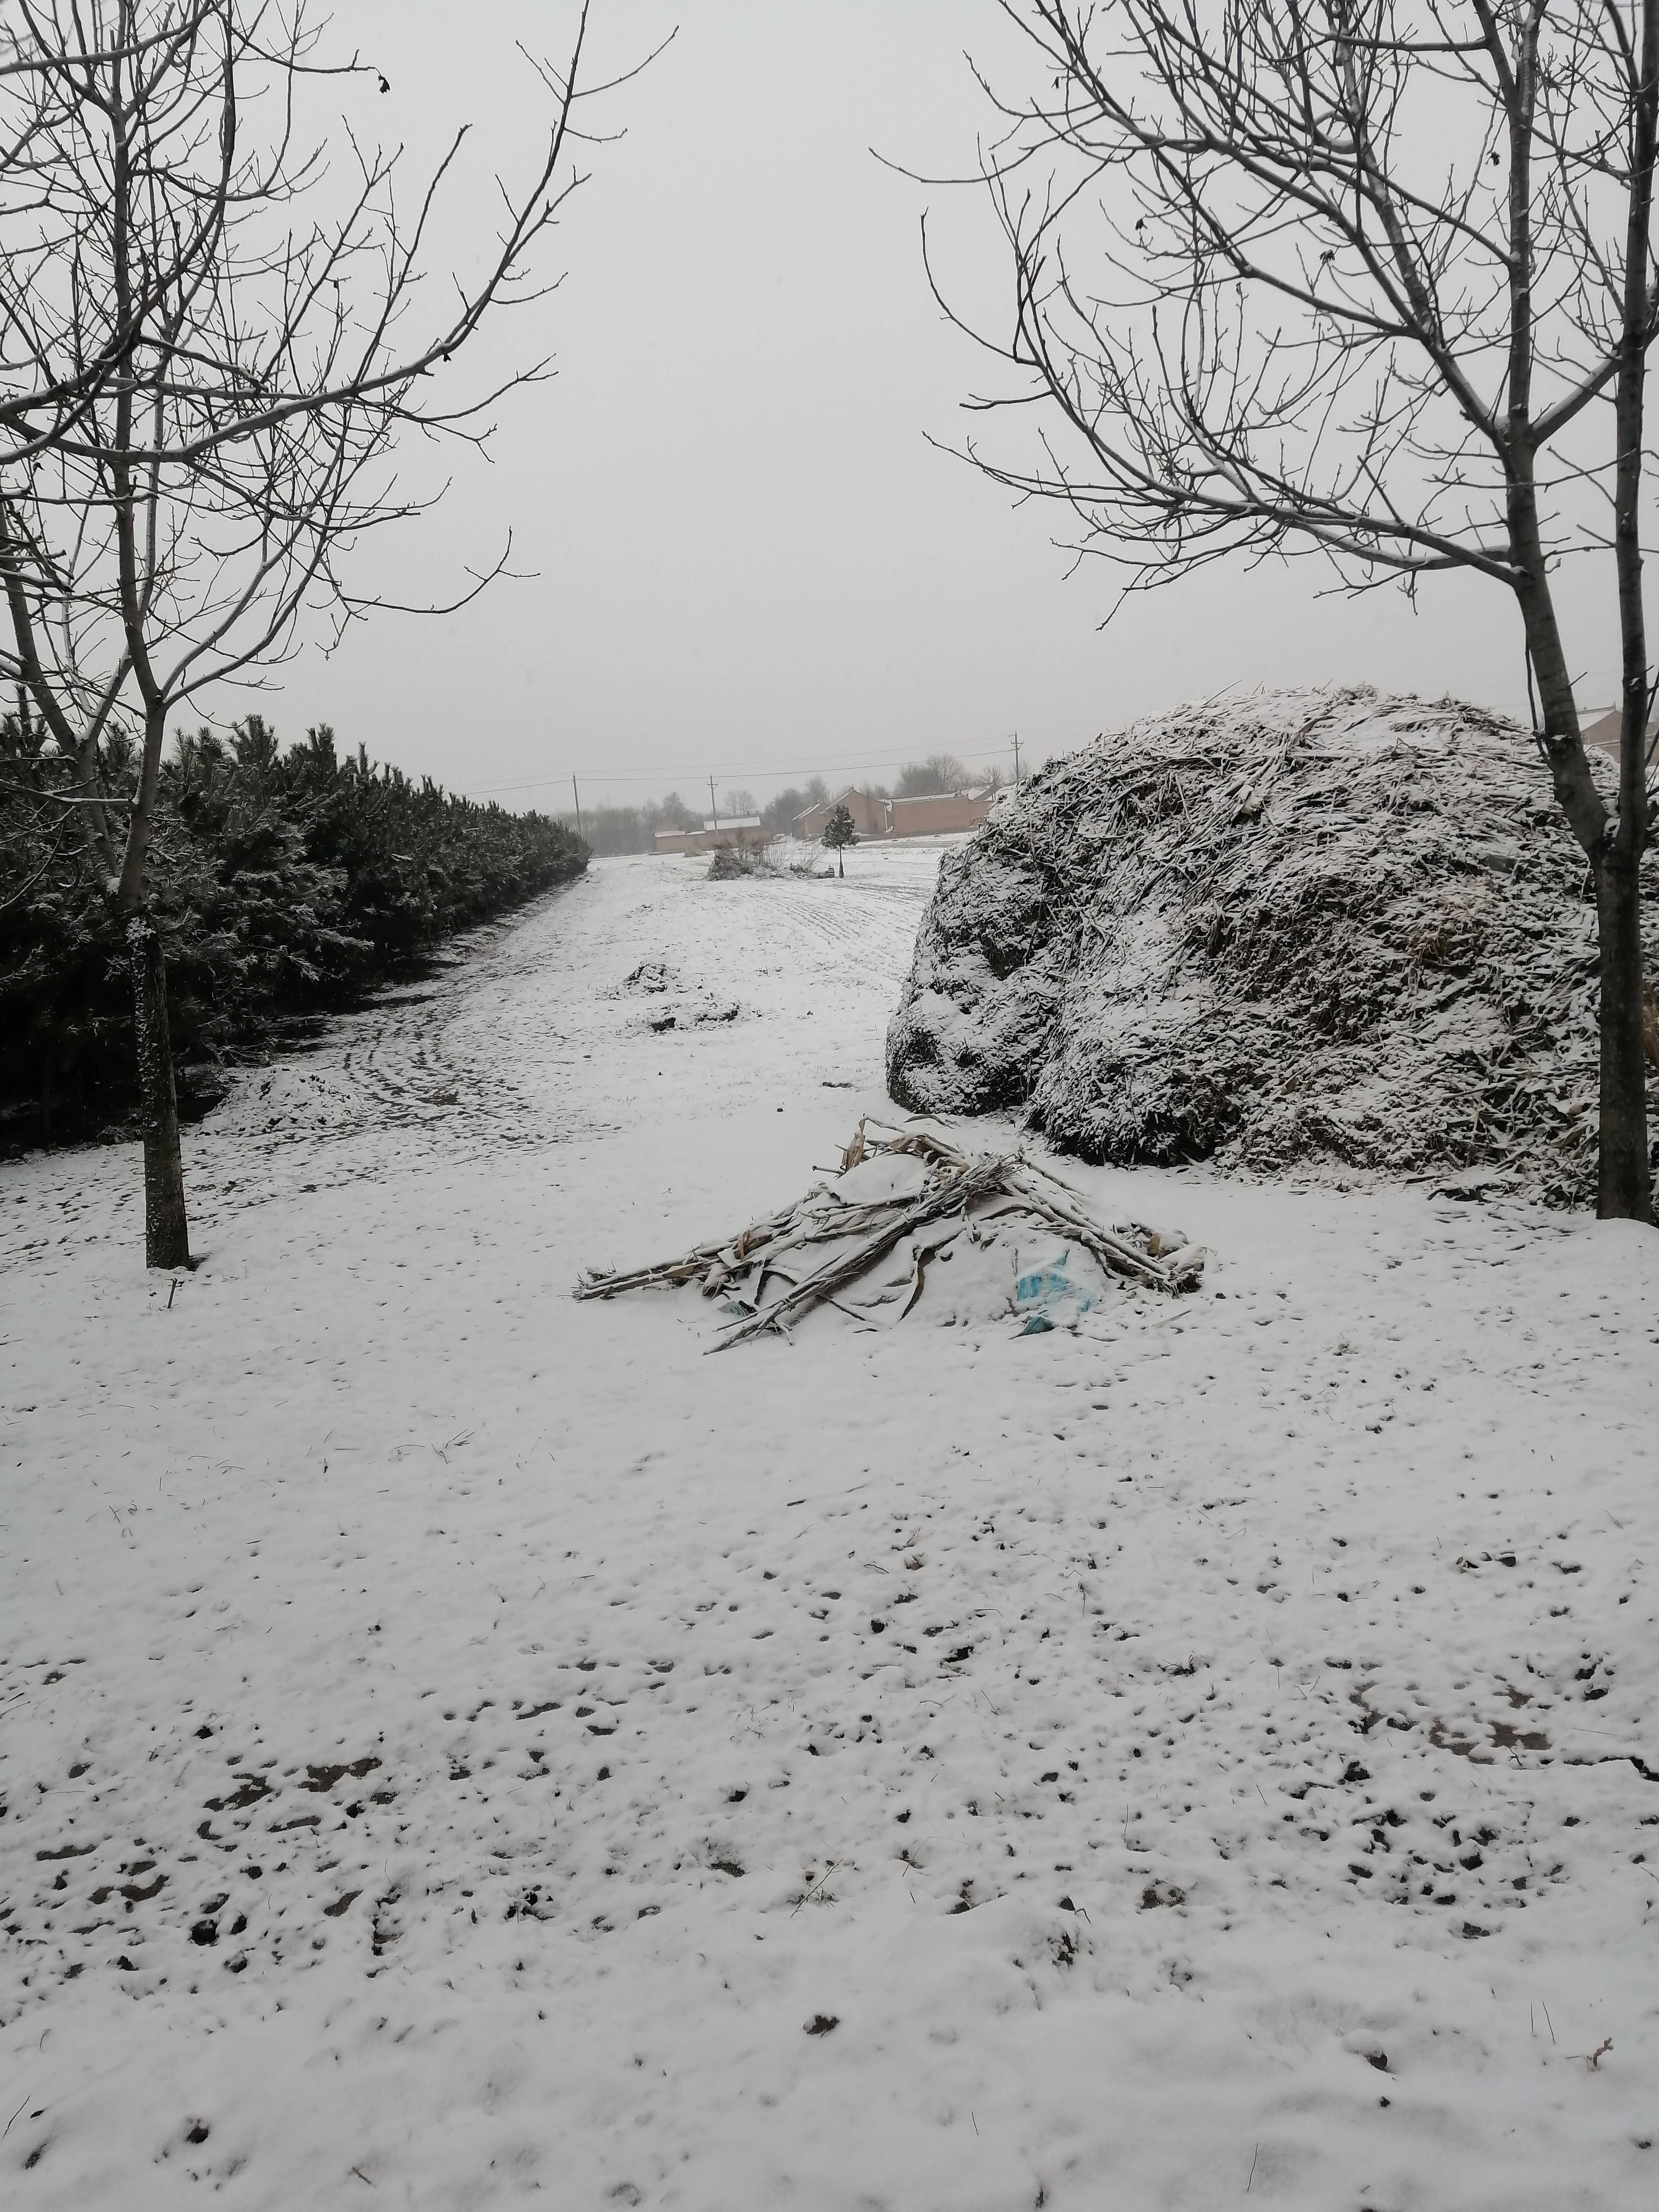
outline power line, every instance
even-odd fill
[[[717,781],[742,776],[782,777],[878,769],[896,770],[893,756],[854,760],[816,761],[787,766],[759,762],[743,764],[716,765],[712,773]],[[660,787],[684,781],[702,781],[711,772],[703,767],[682,764],[678,769],[665,768],[653,771],[605,772],[583,768],[575,772],[592,785],[642,784]],[[562,783],[567,778],[562,774],[511,781],[486,787],[472,787],[471,796],[483,797],[504,792],[537,789]],[[1000,756],[1006,748],[998,747],[995,753]]]

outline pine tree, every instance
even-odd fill
[[[859,842],[859,835],[849,809],[843,799],[837,804],[826,821],[821,835],[821,845],[836,853],[838,877],[844,878],[844,866],[842,855],[845,848]]]
[[[446,936],[488,919],[581,872],[586,849],[565,826],[538,814],[515,816],[374,765],[362,748],[342,762],[326,725],[283,754],[270,726],[256,714],[222,738],[207,730],[180,735],[157,781],[150,863],[150,908],[165,951],[168,1029],[175,1050],[180,1110],[189,1119],[222,1097],[228,1066],[267,1048],[284,1020],[346,1006],[431,951]],[[120,930],[74,851],[74,826],[56,793],[66,789],[66,764],[41,746],[38,723],[13,715],[0,722],[0,1129],[14,1144],[84,1136],[130,1115],[136,1103],[132,993]],[[137,777],[132,748],[106,738],[100,772],[112,790]]]

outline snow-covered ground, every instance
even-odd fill
[[[902,1325],[866,1334],[837,1314],[710,1359],[711,1310],[695,1292],[574,1304],[578,1267],[659,1258],[796,1196],[881,1098],[882,1042],[938,848],[854,852],[846,882],[707,882],[684,861],[606,861],[422,989],[341,1024],[323,1049],[255,1075],[186,1142],[200,1270],[146,1278],[131,1147],[63,1153],[0,1170],[3,1562],[0,1566],[1,2197],[20,2206],[486,2204],[994,2212],[1024,2207],[1613,2211],[1659,2198],[1656,1239],[1528,1210],[1064,1169],[1109,1214],[1184,1230],[1212,1249],[1203,1291],[1178,1304],[1124,1294],[1045,1336],[935,1287]]]

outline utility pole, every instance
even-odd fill
[[[1019,789],[1021,778],[1019,752],[1019,738],[1017,731],[1013,735],[1013,747],[1016,790]]]
[[[714,793],[714,781],[711,775],[708,781],[712,823],[714,829],[718,830],[718,811]]]
[[[576,817],[576,823],[578,836],[581,838],[583,834],[582,830],[579,793],[576,776],[573,772],[572,781]]]

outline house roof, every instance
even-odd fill
[[[989,787],[981,787],[954,792],[917,793],[895,799],[890,803],[896,808],[960,799],[984,799],[996,795]]]
[[[711,832],[718,830],[757,828],[762,826],[761,816],[757,815],[705,817],[703,827],[705,831]]]
[[[849,784],[839,792],[816,801],[802,810],[793,819],[799,820],[809,815],[833,810],[836,806],[853,799],[878,806],[884,803],[860,787]]]
[[[1618,758],[1621,750],[1622,711],[1617,708],[1613,708],[1587,725],[1582,732],[1582,740],[1586,746],[1597,748]],[[1646,734],[1650,741],[1659,732],[1659,715],[1649,720]]]

